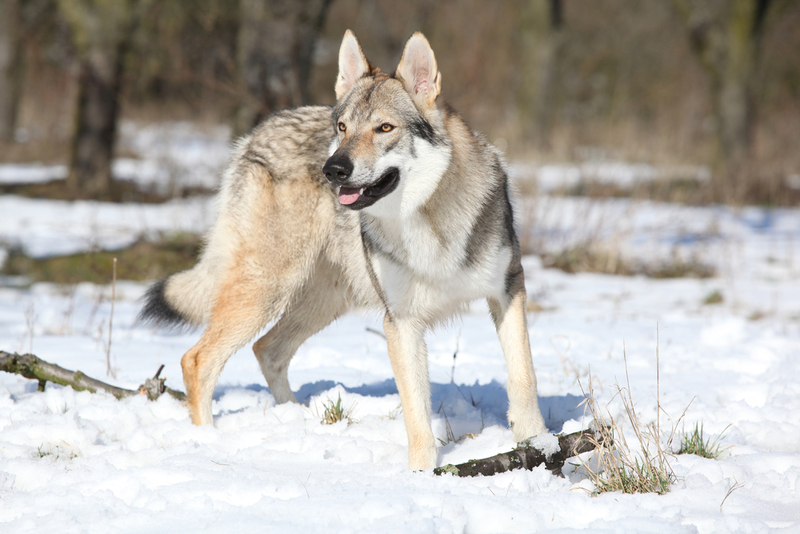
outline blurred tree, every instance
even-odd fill
[[[281,109],[310,103],[310,75],[317,39],[333,0],[240,0],[240,23],[238,40],[237,64],[242,87],[243,98],[236,115],[234,130],[234,136],[243,135],[270,113]]]
[[[750,158],[756,117],[756,102],[755,95],[760,52],[766,17],[773,4],[787,5],[786,1],[776,0],[674,0],[678,12],[688,28],[691,47],[710,77],[718,143],[718,154],[717,169],[728,181],[743,170],[743,165]]]
[[[185,113],[194,120],[230,121],[234,111],[233,101],[239,98],[235,57],[239,22],[239,2],[228,0],[159,0],[150,3],[142,12],[125,65],[125,103],[134,109],[153,104],[166,105],[177,117]]]
[[[22,61],[20,0],[0,0],[0,142],[13,141],[21,93],[22,79]]]
[[[519,34],[521,54],[521,86],[519,94],[519,106],[522,119],[522,134],[526,137],[532,138],[540,148],[546,150],[550,148],[550,136],[554,120],[556,105],[556,91],[558,84],[558,71],[565,42],[562,0],[524,0],[519,21]]]
[[[135,21],[135,11],[142,2],[138,0],[58,0],[59,10],[69,27],[77,56],[78,87],[67,184],[73,192],[82,196],[97,197],[107,194],[111,187],[112,175],[112,161],[119,111],[119,96],[122,80],[125,52],[130,43]]]

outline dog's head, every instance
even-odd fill
[[[333,125],[337,136],[336,149],[323,167],[323,173],[337,191],[340,203],[349,208],[359,210],[371,206],[381,199],[391,196],[395,201],[382,203],[382,208],[391,209],[390,203],[401,210],[415,207],[429,197],[449,161],[450,147],[444,135],[443,116],[435,104],[441,89],[441,78],[433,52],[426,38],[419,31],[409,39],[395,73],[390,75],[371,65],[364,55],[354,34],[348,30],[345,34],[339,53],[339,71],[335,88],[338,101],[333,111]]]

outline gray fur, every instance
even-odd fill
[[[436,450],[430,424],[430,401],[424,333],[430,327],[449,320],[475,298],[487,299],[509,369],[509,418],[517,440],[545,431],[538,404],[526,324],[524,281],[505,168],[499,153],[450,109],[435,103],[442,84],[433,53],[422,34],[414,34],[407,44],[397,72],[391,77],[370,65],[350,31],[343,40],[336,89],[339,99],[335,107],[307,107],[275,113],[237,144],[224,176],[218,199],[219,213],[197,266],[158,282],[148,291],[140,317],[161,324],[209,324],[199,342],[181,359],[190,413],[195,424],[211,423],[211,393],[226,360],[273,320],[276,324],[253,348],[276,402],[296,401],[287,381],[287,367],[299,345],[357,303],[382,309],[390,357],[402,401],[409,442],[409,466],[423,470],[436,464]],[[332,187],[321,172],[328,158],[353,161],[353,168],[335,179]]]

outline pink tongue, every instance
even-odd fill
[[[341,187],[338,196],[341,205],[348,205],[353,203],[357,201],[360,197],[359,190],[354,188],[349,188]]]

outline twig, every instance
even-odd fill
[[[385,334],[382,332],[378,330],[374,329],[370,327],[366,327],[366,331],[377,335],[381,337],[385,340],[386,338]]]
[[[590,430],[564,435],[557,435],[560,450],[548,456],[541,450],[531,445],[523,446],[508,452],[499,454],[488,458],[475,460],[456,465],[450,464],[434,469],[434,474],[441,475],[448,473],[461,477],[470,477],[480,475],[489,476],[515,469],[524,469],[531,470],[535,467],[542,465],[558,476],[562,476],[561,469],[568,458],[586,452],[594,450],[598,444],[603,441],[603,437],[600,433]]]
[[[745,483],[741,483],[737,482],[734,478],[734,484],[730,487],[725,496],[720,504],[720,512],[722,512],[722,507],[727,499],[734,491],[743,487]]]
[[[185,401],[185,393],[164,386],[165,379],[159,377],[163,364],[153,379],[148,379],[136,390],[130,390],[113,386],[90,377],[79,371],[73,371],[45,361],[31,354],[19,354],[0,351],[0,371],[18,374],[26,378],[38,380],[41,385],[47,381],[66,386],[70,386],[77,391],[89,391],[93,393],[100,391],[106,391],[118,399],[140,394],[154,400],[162,394],[167,393],[178,400]]]
[[[661,413],[660,396],[660,332],[657,321],[656,328],[657,339],[656,348],[656,377],[657,399],[657,416],[656,427],[657,439],[660,439],[661,435],[660,417]]]
[[[34,331],[36,319],[35,309],[33,300],[31,301],[25,311],[25,319],[26,323],[27,331],[29,335],[29,352],[33,351],[32,347],[34,335]],[[24,338],[22,344],[20,345],[24,345]]]
[[[109,320],[108,342],[106,348],[106,354],[107,376],[111,376],[112,378],[116,378],[114,371],[112,369],[110,358],[112,340],[113,320],[115,296],[115,291],[117,272],[117,257],[113,258],[112,275],[112,285],[111,308]]]
[[[456,348],[453,355],[453,363],[451,371],[451,383],[455,384],[454,383],[454,374],[456,365],[456,361],[457,355],[459,351],[460,337],[460,332],[458,338],[457,336]]]

